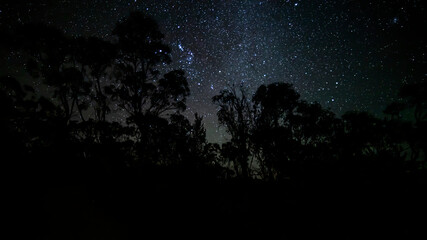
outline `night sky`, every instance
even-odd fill
[[[402,84],[413,81],[426,61],[424,40],[420,35],[426,30],[425,9],[420,1],[405,1],[309,0],[292,1],[288,0],[256,1],[213,1],[187,0],[177,1],[143,0],[63,1],[3,1],[0,5],[0,23],[40,21],[55,25],[70,35],[96,36],[111,39],[110,34],[116,22],[128,15],[130,11],[139,10],[156,19],[165,35],[165,42],[171,46],[173,63],[164,70],[182,68],[187,72],[191,93],[188,103],[187,117],[196,112],[204,115],[209,141],[220,141],[223,130],[217,127],[216,108],[210,99],[221,90],[233,84],[244,86],[249,94],[253,93],[259,85],[275,82],[290,82],[307,102],[318,101],[324,108],[329,108],[339,116],[349,110],[368,111],[380,117],[385,106],[394,100]],[[3,74],[20,75],[17,64],[19,56],[9,54],[1,60],[8,63],[0,68]]]

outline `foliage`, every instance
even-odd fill
[[[161,74],[163,65],[170,63],[170,49],[163,41],[163,36],[154,20],[140,13],[132,13],[129,17],[118,23],[113,33],[116,38],[113,43],[96,38],[69,38],[56,29],[42,25],[19,26],[10,36],[17,41],[8,41],[10,49],[21,51],[29,60],[25,67],[34,80],[49,86],[51,97],[42,96],[34,89],[9,76],[0,77],[0,144],[3,156],[2,163],[10,173],[20,193],[16,199],[35,200],[34,206],[42,206],[46,191],[78,186],[89,192],[83,201],[93,210],[113,206],[113,215],[127,226],[142,225],[140,217],[150,211],[150,218],[185,215],[185,209],[203,207],[210,210],[206,216],[226,214],[228,225],[243,227],[253,218],[252,208],[262,209],[254,213],[260,219],[269,219],[263,212],[280,212],[298,205],[299,210],[318,204],[321,208],[345,194],[356,199],[349,202],[358,207],[361,192],[370,197],[379,190],[404,191],[424,189],[426,182],[426,86],[424,81],[403,86],[400,92],[400,100],[387,107],[384,112],[392,117],[380,119],[366,112],[349,112],[339,118],[318,103],[310,103],[302,100],[290,83],[275,83],[260,86],[252,97],[242,88],[230,87],[211,99],[218,107],[218,119],[232,139],[221,144],[208,143],[202,116],[195,114],[193,122],[185,117],[186,100],[190,93],[184,70],[174,70]],[[127,111],[126,121],[120,122],[112,121],[117,109]],[[218,222],[211,220],[208,225],[203,222],[196,223],[202,230]],[[173,198],[183,193],[191,196],[184,200]],[[247,205],[247,196],[252,196],[256,204]],[[266,194],[287,193],[285,198]],[[325,195],[330,196],[327,200],[311,200]],[[204,198],[198,202],[200,189]],[[403,113],[413,116],[406,120]],[[293,216],[299,217],[297,209]],[[171,199],[178,201],[175,206]]]

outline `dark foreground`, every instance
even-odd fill
[[[386,182],[379,180],[374,183],[359,183],[350,181],[344,176],[340,179],[319,178],[297,183],[291,180],[281,183],[270,183],[253,180],[220,180],[209,178],[201,174],[197,176],[184,174],[181,170],[159,169],[155,170],[151,169],[149,173],[130,173],[112,178],[95,177],[91,179],[65,176],[56,176],[57,180],[43,178],[26,180],[12,188],[10,198],[13,202],[11,223],[18,229],[14,230],[16,238],[29,237],[33,239],[145,239],[176,238],[181,237],[203,239],[207,238],[264,239],[311,239],[315,238],[352,239],[383,239],[391,237],[397,239],[423,239],[426,199],[423,194],[427,188],[420,179],[406,179],[407,182]]]

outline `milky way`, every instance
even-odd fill
[[[401,58],[392,58],[390,52],[395,52],[402,48],[403,40],[395,38],[391,33],[412,27],[413,19],[411,14],[421,15],[425,12],[419,1],[386,1],[382,3],[363,1],[289,1],[183,1],[123,1],[113,0],[111,1],[37,1],[16,6],[6,4],[0,8],[0,15],[7,15],[11,10],[18,12],[9,14],[22,21],[44,21],[58,26],[68,34],[85,36],[94,35],[108,39],[115,23],[128,15],[130,11],[139,10],[156,19],[166,37],[165,42],[171,46],[173,63],[165,67],[165,71],[170,69],[181,68],[187,72],[191,93],[188,103],[187,115],[191,116],[196,112],[204,115],[209,139],[215,141],[221,138],[221,131],[217,126],[216,109],[210,99],[221,90],[233,85],[242,85],[249,94],[254,92],[259,85],[275,82],[291,82],[304,99],[310,102],[316,101],[339,115],[349,110],[367,111],[379,116],[387,104],[394,100],[400,86],[404,83],[411,80],[413,68],[411,62],[425,62],[425,51],[397,53]]]

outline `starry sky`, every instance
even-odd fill
[[[339,116],[349,110],[368,111],[379,117],[386,105],[395,100],[400,86],[421,76],[425,78],[426,48],[425,39],[421,34],[426,31],[425,8],[421,0],[360,1],[354,0],[295,0],[247,1],[181,0],[172,1],[150,0],[97,0],[79,1],[75,0],[49,1],[6,1],[0,4],[0,23],[5,24],[9,21],[33,22],[40,21],[55,25],[71,36],[96,36],[111,40],[111,32],[116,22],[128,15],[130,11],[139,10],[156,19],[165,35],[165,43],[171,46],[173,63],[166,67],[165,71],[178,68],[184,69],[187,73],[191,94],[188,100],[187,116],[191,116],[196,112],[204,116],[208,139],[212,141],[221,141],[224,132],[217,124],[216,109],[210,98],[231,85],[242,85],[250,95],[259,85],[275,82],[290,82],[307,102],[318,101],[324,108],[329,108]],[[14,56],[9,54],[6,60],[10,63],[0,68],[2,72],[18,71],[12,65]]]

